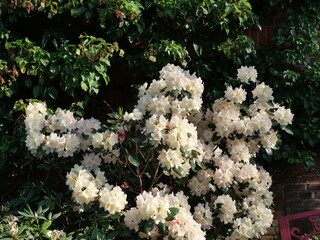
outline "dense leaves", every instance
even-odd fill
[[[105,120],[104,113],[98,113],[106,97],[113,100],[104,106],[118,107],[117,99],[123,99],[131,103],[134,98],[122,92],[134,85],[156,78],[160,69],[169,62],[181,65],[198,74],[205,82],[205,100],[209,101],[222,96],[225,84],[233,81],[236,69],[242,65],[255,65],[259,71],[258,79],[264,81],[273,88],[276,101],[292,109],[295,117],[292,127],[293,136],[289,134],[292,130],[286,129],[288,133],[281,133],[282,145],[281,151],[273,151],[273,156],[263,153],[261,159],[270,161],[277,160],[292,163],[302,163],[305,168],[312,168],[320,140],[320,108],[319,85],[320,69],[317,28],[320,18],[319,6],[316,1],[308,0],[267,0],[259,1],[237,0],[179,0],[175,1],[153,0],[82,0],[54,0],[50,1],[26,0],[18,1],[2,0],[0,4],[0,173],[2,202],[7,202],[10,209],[24,211],[28,202],[34,211],[40,203],[50,204],[50,211],[67,212],[71,211],[66,199],[57,194],[53,188],[58,187],[65,191],[64,183],[66,171],[73,165],[72,159],[67,159],[63,168],[53,160],[37,161],[24,149],[25,133],[22,125],[24,117],[22,113],[28,98],[37,98],[45,102],[52,108],[62,107],[71,109],[79,116],[83,116],[94,109],[101,120]],[[83,232],[75,234],[84,239],[98,239],[104,233],[107,239],[120,238],[115,231],[111,233],[104,217],[93,219],[91,225],[84,227],[90,217],[90,213],[84,214],[80,220],[66,214],[60,217],[62,222],[76,222],[67,228],[68,233],[83,226]],[[268,48],[257,48],[253,40],[245,35],[244,30],[253,27],[258,29],[268,21],[272,11],[281,9],[286,12],[286,19],[282,22],[278,22],[273,34],[274,44]],[[113,97],[113,86],[121,85],[121,96]],[[140,158],[133,156],[128,161],[134,166],[139,165]],[[136,140],[147,144],[145,138]],[[25,225],[30,223],[25,218]]]
[[[286,158],[289,163],[302,163],[306,169],[314,168],[314,157],[317,156],[316,150],[320,142],[319,126],[320,108],[319,87],[319,44],[318,28],[320,21],[320,9],[318,5],[315,1],[303,0],[305,1],[279,1],[273,3],[280,7],[282,6],[286,13],[287,18],[274,32],[274,38],[275,42],[272,48],[267,50],[261,50],[258,61],[260,66],[265,72],[263,77],[271,84],[275,90],[276,98],[288,106],[293,110],[295,117],[292,128],[294,136],[288,135],[283,135],[284,152],[283,150],[276,152],[275,159],[282,161]]]
[[[190,66],[207,82],[208,86],[222,88],[223,78],[235,69],[224,68],[226,63],[242,63],[241,58],[247,59],[255,52],[252,40],[242,35],[242,30],[252,25],[258,25],[258,18],[253,12],[250,3],[245,0],[219,1],[188,1],[184,0],[174,1],[121,1],[117,0],[107,1],[85,0],[33,1],[0,1],[0,108],[1,142],[0,147],[1,159],[0,166],[4,166],[8,158],[23,159],[17,152],[18,146],[23,146],[23,134],[19,129],[19,123],[16,119],[21,114],[19,106],[12,110],[16,101],[34,98],[47,101],[51,107],[71,107],[83,116],[86,105],[91,98],[90,109],[94,109],[107,93],[98,91],[114,77],[114,82],[124,77],[114,72],[134,72],[134,76],[125,76],[125,88],[129,88],[132,83],[138,83],[157,76],[159,69],[167,63],[172,62]],[[214,75],[216,80],[211,80]],[[9,165],[7,170],[11,171]]]

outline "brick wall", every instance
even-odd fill
[[[251,28],[246,31],[245,34],[254,40],[257,48],[266,47],[268,47],[267,48],[273,44],[272,32],[283,22],[287,19],[286,14],[286,10],[279,8],[277,9],[273,9],[269,18],[264,20],[265,21],[261,23],[262,26],[261,30],[257,28]]]
[[[271,190],[275,193],[274,204],[274,216],[275,218],[274,225],[262,239],[264,240],[271,239],[279,239],[279,232],[276,218],[280,216],[288,215],[312,210],[316,209],[320,209],[320,160],[317,160],[315,169],[310,171],[304,170],[301,165],[295,164],[279,163],[275,171],[270,165],[270,169],[267,169],[273,177],[273,183]]]

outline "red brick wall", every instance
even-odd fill
[[[269,18],[264,20],[265,21],[261,23],[262,26],[261,30],[257,28],[251,28],[246,31],[245,34],[254,40],[257,48],[266,47],[272,46],[273,42],[272,33],[279,25],[280,24],[286,20],[286,10],[279,8],[281,9],[273,9],[273,10]]]
[[[279,239],[279,231],[277,227],[276,217],[293,214],[316,209],[320,209],[320,160],[316,161],[316,166],[314,170],[308,171],[304,170],[301,165],[295,164],[279,163],[277,170],[273,170],[271,166],[268,170],[273,177],[273,183],[271,190],[275,193],[274,204],[274,214],[275,220],[274,225],[262,239]]]

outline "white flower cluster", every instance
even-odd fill
[[[204,204],[200,203],[195,207],[193,216],[196,221],[197,222],[201,224],[201,226],[204,230],[208,230],[212,228],[213,222],[213,214],[210,207],[208,203]]]
[[[291,111],[273,102],[272,89],[264,83],[259,83],[251,93],[251,105],[245,107],[243,102],[250,103],[249,95],[242,85],[237,88],[228,87],[223,98],[216,100],[210,109],[206,111],[203,120],[199,116],[193,116],[192,120],[195,124],[204,147],[222,144],[224,150],[217,148],[213,154],[211,160],[206,161],[210,167],[199,171],[189,181],[188,186],[193,196],[210,196],[211,201],[206,203],[206,207],[202,204],[194,210],[198,212],[195,218],[201,224],[203,229],[209,229],[211,220],[213,225],[218,223],[214,220],[232,227],[225,236],[229,240],[257,238],[266,232],[267,228],[272,224],[273,216],[270,207],[272,203],[272,194],[269,190],[272,182],[270,175],[262,168],[258,168],[256,164],[252,164],[250,160],[263,148],[269,153],[271,149],[275,149],[278,140],[277,133],[272,127],[277,124],[284,127],[291,123],[293,118]],[[257,74],[254,67],[242,67],[238,72],[238,78],[242,83],[256,82]],[[216,213],[216,218],[210,219],[210,212]]]
[[[51,240],[56,240],[60,238],[61,236],[65,235],[63,231],[57,230],[50,231],[52,230],[48,231],[46,234],[49,238]]]
[[[128,210],[124,213],[125,218],[124,219],[125,224],[128,228],[138,232],[141,238],[154,239],[179,239],[200,240],[205,239],[205,232],[201,230],[201,225],[195,221],[190,211],[190,206],[187,197],[181,192],[176,193],[178,194],[169,193],[165,190],[159,190],[158,188],[154,188],[151,192],[144,192],[137,196],[136,201],[136,206]],[[152,230],[145,234],[139,227],[142,221],[151,221],[152,225]],[[164,234],[165,230],[169,233]]]
[[[125,207],[127,203],[127,197],[120,187],[108,184],[105,176],[105,172],[101,171],[99,167],[101,160],[98,155],[90,154],[85,156],[82,162],[83,165],[75,165],[67,175],[66,183],[69,187],[73,194],[74,201],[80,205],[88,204],[97,200],[100,202],[100,207],[102,207],[111,214],[115,214],[117,212],[121,212]]]
[[[287,125],[292,123],[293,118],[293,114],[292,114],[290,109],[285,109],[285,108],[281,106],[274,112],[274,118],[279,124],[283,126],[287,126]]]
[[[230,223],[233,221],[234,217],[234,215],[237,211],[236,203],[229,195],[225,195],[225,194],[217,197],[217,198],[214,202],[214,207],[219,209],[220,214],[218,214],[218,218],[221,219],[219,220],[225,224]]]
[[[271,129],[274,122],[284,127],[292,123],[293,115],[290,110],[272,102],[274,100],[272,89],[264,83],[259,83],[252,92],[252,100],[250,105],[246,107],[239,104],[246,100],[247,92],[242,87],[233,89],[231,86],[226,90],[224,98],[217,99],[212,106],[212,110],[208,109],[205,116],[205,123],[200,124],[205,128],[202,131],[204,140],[208,141],[213,136],[220,138],[227,138],[227,144],[228,150],[231,155],[232,160],[237,161],[244,161],[248,162],[251,157],[255,155],[261,145],[268,150],[276,149],[277,137],[277,132]],[[238,79],[250,79],[256,81],[253,67],[242,67],[238,72]],[[207,125],[211,123],[216,127],[212,133],[208,132]],[[233,137],[241,134],[244,137],[238,140]],[[247,76],[246,78],[242,76]]]
[[[248,81],[255,82],[256,82],[257,78],[258,75],[256,70],[253,66],[249,67],[245,66],[242,66],[241,68],[237,70],[237,77],[240,81],[245,83],[247,84],[250,82]]]
[[[197,175],[190,179],[188,185],[191,190],[191,193],[194,195],[199,196],[207,194],[210,191],[209,184],[212,179],[213,174],[213,170],[209,169],[202,169],[197,172]]]
[[[107,130],[102,132],[100,121],[92,118],[76,120],[72,112],[59,109],[55,114],[51,115],[47,113],[46,105],[43,103],[31,103],[27,106],[25,123],[27,134],[26,144],[31,153],[35,155],[43,152],[47,154],[56,153],[58,157],[72,157],[74,153],[84,151],[83,159],[80,166],[76,164],[67,175],[66,183],[72,191],[74,201],[80,205],[88,204],[96,200],[100,201],[100,206],[111,214],[122,211],[127,203],[126,196],[120,187],[116,187],[108,184],[104,172],[99,169],[103,159],[105,163],[116,162],[120,154],[119,149],[115,148],[117,145],[119,136],[115,133]],[[101,153],[95,154],[89,152],[95,149],[99,149]]]
[[[100,122],[94,119],[76,120],[71,112],[59,110],[53,115],[48,114],[45,104],[39,103],[28,104],[26,114],[27,146],[33,155],[56,153],[58,157],[69,157],[81,150],[84,154],[81,165],[75,165],[67,175],[67,184],[72,191],[74,200],[82,207],[97,201],[103,209],[111,214],[122,212],[124,216],[124,225],[135,232],[140,238],[155,239],[186,239],[204,240],[207,232],[224,231],[219,234],[228,240],[243,240],[257,238],[266,232],[273,219],[271,208],[273,194],[269,191],[272,181],[268,172],[251,161],[263,147],[268,154],[277,148],[278,132],[272,128],[278,125],[283,128],[292,123],[293,115],[290,110],[274,103],[273,90],[264,83],[257,83],[257,72],[254,67],[240,67],[237,78],[244,84],[237,87],[228,87],[223,98],[217,99],[204,115],[201,112],[203,85],[201,79],[175,66],[169,64],[160,71],[160,80],[154,80],[150,85],[144,84],[139,90],[139,100],[133,111],[124,115],[118,119],[124,130],[128,131],[134,126],[135,133],[103,131]],[[139,186],[129,180],[119,187],[108,182],[103,171],[103,163],[115,163],[124,155],[123,166],[124,171],[129,169],[139,180]],[[191,206],[183,192],[171,193],[168,186],[161,184],[153,188],[143,182],[145,176],[155,184],[162,178],[181,187],[188,186],[187,190],[191,195]],[[128,150],[124,143],[121,149],[116,147],[123,141],[125,136],[136,136],[136,132],[145,136],[143,147],[135,141],[134,151],[131,145],[132,141],[128,141]],[[133,201],[130,197],[136,197],[136,206],[125,211],[125,206]],[[121,188],[129,188],[130,194],[126,195]],[[246,89],[256,85],[251,92]],[[158,175],[158,165],[163,168]],[[146,186],[150,187],[148,191],[143,191]],[[202,169],[196,172],[198,164]],[[136,155],[137,162],[131,157]],[[150,142],[154,146],[148,149]],[[172,177],[181,179],[174,181]],[[190,173],[190,168],[196,173]],[[145,158],[141,162],[138,158]],[[154,173],[151,169],[157,169]]]
[[[8,228],[9,233],[12,238],[17,238],[17,235],[19,231],[18,224],[19,223],[17,223],[19,219],[16,216],[10,215],[8,216],[7,217],[8,224],[9,230]]]
[[[267,208],[263,203],[256,202],[254,206],[248,209],[249,215],[246,217],[240,218],[236,218],[233,222],[233,228],[234,230],[230,236],[225,239],[232,240],[237,240],[239,239],[244,240],[254,238],[259,238],[261,234],[265,234],[270,226],[272,222],[273,216],[271,209]]]
[[[218,212],[217,218],[224,224],[233,224],[233,232],[229,237],[233,240],[238,239],[238,234],[240,234],[237,223],[241,222],[243,224],[250,222],[250,231],[255,233],[246,238],[258,237],[265,233],[267,228],[272,224],[273,216],[270,207],[272,203],[272,192],[269,191],[272,181],[270,175],[262,168],[258,168],[253,164],[245,162],[235,162],[225,154],[219,156],[215,156],[214,160],[215,166],[215,170],[211,169],[203,169],[197,172],[196,176],[190,179],[188,185],[193,195],[200,196],[210,194],[213,202],[206,203],[205,209],[202,203],[199,208],[195,208],[195,220],[201,224],[203,229],[210,229],[212,225],[211,211]],[[238,197],[234,199],[228,194],[216,195],[215,191],[211,192],[210,185],[227,192],[231,192]],[[245,239],[243,236],[241,239]]]
[[[45,137],[41,132],[41,131],[45,126],[47,111],[46,107],[44,104],[35,102],[35,103],[31,104],[30,103],[26,109],[26,111],[25,128],[27,132],[26,145],[29,150],[32,154],[36,154],[39,147],[44,143]]]
[[[149,87],[145,83],[139,90],[139,98],[138,103],[132,113],[125,113],[124,120],[140,120],[144,117],[145,123],[144,130],[146,134],[150,134],[155,145],[167,146],[159,154],[158,159],[161,166],[169,171],[172,176],[180,178],[186,176],[189,172],[191,166],[188,158],[192,158],[196,161],[201,162],[203,157],[202,144],[198,139],[196,127],[188,121],[187,117],[193,112],[200,110],[202,102],[201,96],[204,88],[201,79],[174,65],[169,64],[160,71],[160,81],[153,80]]]
[[[45,103],[39,103],[35,102],[28,105],[26,109],[26,116],[25,123],[27,134],[26,145],[33,155],[37,155],[41,151],[47,154],[55,153],[60,157],[72,157],[76,152],[83,151],[87,151],[93,148],[100,148],[106,150],[104,151],[116,150],[112,148],[118,143],[118,134],[108,131],[99,132],[101,128],[101,122],[95,119],[84,119],[76,120],[74,117],[72,112],[64,110],[58,109],[56,113],[52,115],[48,115]],[[113,160],[109,160],[110,156],[104,154],[105,161],[115,161]],[[115,154],[118,153],[114,152],[111,157]]]

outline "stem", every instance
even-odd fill
[[[126,162],[125,162],[124,166],[125,168],[128,164],[129,160],[126,154],[124,154]],[[128,152],[122,145],[121,143],[121,147],[123,152],[128,154]]]
[[[162,177],[163,173],[161,173],[155,180],[155,182],[159,182],[157,181]]]
[[[137,176],[139,180],[140,192],[141,194],[143,190],[143,187],[142,176],[140,172],[140,168],[138,166],[137,168]]]
[[[155,176],[157,176],[160,165],[157,166],[157,167],[154,175],[150,186],[149,188],[149,192],[151,190],[153,186],[156,181],[155,181],[157,177]]]

